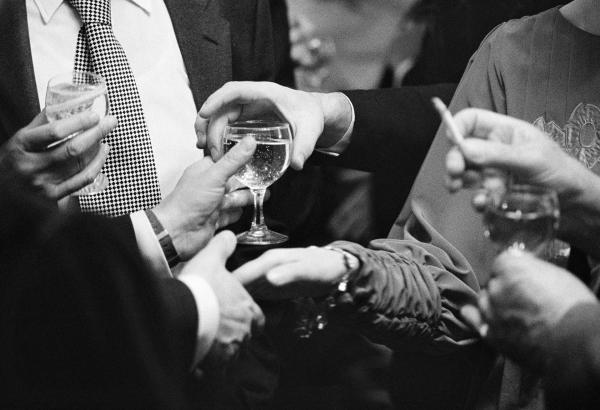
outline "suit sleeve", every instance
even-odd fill
[[[413,178],[417,173],[440,123],[439,115],[435,111],[431,103],[431,97],[438,96],[448,104],[455,89],[455,84],[438,84],[440,85],[405,87],[391,89],[356,91],[344,91],[354,106],[355,122],[349,145],[337,161],[342,166],[370,171],[378,171],[393,172],[395,177],[407,175]]]
[[[184,284],[173,281],[167,283],[154,280],[139,256],[132,248],[131,238],[120,234],[114,225],[99,217],[61,214],[23,194],[18,185],[11,188],[3,184],[0,199],[0,228],[3,233],[0,284],[0,325],[3,336],[0,341],[0,378],[11,381],[1,387],[6,390],[0,394],[0,407],[107,407],[186,408],[185,397],[182,388],[192,359],[198,318],[193,297]],[[120,226],[128,231],[126,223]]]

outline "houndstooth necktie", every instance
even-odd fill
[[[109,187],[99,194],[79,196],[80,205],[83,212],[92,212],[108,216],[118,216],[153,207],[160,201],[161,197],[150,139],[139,94],[134,77],[123,49],[112,32],[110,0],[68,0],[78,13],[83,24],[79,32],[75,58],[75,70],[94,72],[103,76],[107,82],[110,110],[118,119],[118,126],[105,139],[111,149],[102,171],[109,180]]]

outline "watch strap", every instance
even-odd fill
[[[163,226],[155,214],[151,209],[146,209],[145,213],[149,221],[158,240],[164,255],[167,261],[170,268],[172,268],[178,264],[181,260],[175,248],[171,237],[169,233]]]

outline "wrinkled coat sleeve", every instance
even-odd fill
[[[361,260],[361,267],[351,286],[353,320],[359,324],[363,333],[373,341],[384,344],[394,349],[412,350],[436,354],[443,354],[478,341],[478,336],[460,318],[459,310],[466,303],[475,303],[479,286],[475,276],[466,259],[450,245],[425,221],[415,218],[406,225],[403,238],[397,239],[389,238],[372,241],[368,248],[348,242],[334,242],[334,246],[340,247],[356,255]]]

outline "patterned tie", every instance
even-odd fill
[[[112,147],[102,171],[110,181],[108,188],[99,194],[79,196],[82,212],[91,212],[109,216],[118,216],[153,207],[160,201],[161,197],[150,139],[139,94],[134,77],[123,49],[112,32],[110,0],[68,0],[78,13],[83,24],[79,32],[75,60],[75,70],[95,72],[103,76],[107,82],[110,110],[118,119],[118,125],[104,141]]]

